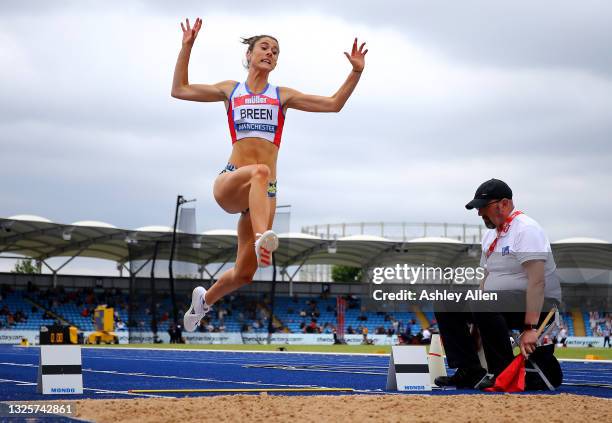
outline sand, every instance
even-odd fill
[[[257,395],[235,395],[183,398],[161,398],[106,400],[76,400],[77,410],[75,417],[97,422],[208,422],[289,422],[293,423],[306,422],[433,422],[437,423],[448,422],[560,422],[589,421],[612,422],[612,400],[592,397],[565,394],[551,395],[459,395],[449,396],[393,395],[336,395],[286,396],[261,394]]]

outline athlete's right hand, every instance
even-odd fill
[[[181,21],[181,27],[183,32],[183,36],[182,43],[184,45],[192,46],[202,26],[202,21],[200,18],[196,18],[196,21],[193,27],[194,28],[190,27],[189,19],[186,19],[185,25]]]

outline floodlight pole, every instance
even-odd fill
[[[186,200],[182,195],[178,195],[176,203],[174,221],[171,245],[170,249],[169,268],[169,277],[171,294],[171,298],[173,310],[173,321],[175,325],[178,325],[178,310],[176,301],[175,290],[174,278],[173,271],[173,264],[176,241],[176,236],[178,220],[178,215],[179,209],[181,205],[186,203],[195,201],[195,199],[191,200]]]
[[[152,318],[151,323],[151,328],[154,335],[154,342],[156,339],[158,330],[157,313],[157,306],[155,280],[155,269],[156,261],[158,253],[159,246],[159,242],[156,241],[154,247],[150,276],[151,300],[151,314]]]

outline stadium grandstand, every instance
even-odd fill
[[[16,338],[30,337],[34,343],[40,326],[58,322],[73,325],[86,334],[93,330],[93,311],[100,304],[114,308],[116,330],[122,342],[167,342],[181,320],[194,285],[210,286],[221,269],[234,259],[236,247],[235,231],[217,230],[197,234],[178,231],[174,248],[172,228],[156,226],[137,229],[121,229],[107,223],[87,221],[62,224],[38,217],[21,215],[0,219],[0,257],[10,259],[32,259],[35,264],[33,273],[1,273],[0,342],[14,342]],[[332,342],[338,332],[353,344],[365,341],[364,333],[375,343],[426,342],[436,325],[431,305],[424,303],[381,310],[373,308],[367,300],[372,296],[372,269],[400,264],[451,267],[477,267],[481,252],[477,237],[481,236],[482,228],[476,225],[385,223],[358,223],[306,227],[301,233],[286,233],[279,236],[281,245],[275,256],[275,270],[216,305],[195,334],[183,334],[189,343],[272,342],[274,336],[283,342]],[[559,337],[580,337],[591,343],[610,327],[609,299],[611,291],[612,245],[602,239],[572,238],[551,243],[564,293],[563,327]],[[119,275],[80,276],[63,274],[62,269],[69,263],[82,257],[105,259],[116,263]],[[160,262],[169,260],[173,247],[179,262],[195,265],[196,274],[176,278],[156,275]],[[359,269],[357,279],[333,281],[330,275],[333,265]],[[311,266],[320,278],[304,277],[303,270]],[[60,266],[52,267],[48,260],[59,257],[65,260]],[[427,283],[448,283],[441,280]]]

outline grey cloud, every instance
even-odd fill
[[[593,236],[612,240],[612,229],[608,223],[612,199],[593,194],[610,185],[612,89],[609,79],[609,36],[602,40],[603,18],[610,7],[599,1],[570,6],[543,2],[502,7],[488,2],[420,6],[415,2],[391,2],[375,7],[357,2],[348,7],[320,1],[296,6],[278,2],[256,9],[239,0],[229,8],[217,2],[186,2],[179,8],[166,2],[131,3],[130,16],[149,23],[152,9],[170,22],[184,14],[242,11],[254,14],[254,19],[301,13],[328,13],[357,25],[390,27],[407,39],[469,69],[496,69],[504,74],[498,93],[479,86],[469,87],[474,97],[453,92],[435,102],[422,92],[417,95],[381,80],[375,82],[375,91],[362,89],[376,73],[365,73],[362,84],[341,114],[317,115],[289,111],[279,163],[279,202],[293,204],[293,230],[307,224],[349,221],[437,221],[481,223],[477,216],[462,209],[478,184],[491,176],[506,179],[516,191],[519,206],[541,222],[553,240],[572,235]],[[62,223],[94,218],[127,228],[171,223],[176,194],[197,197],[199,229],[234,227],[237,216],[224,215],[211,196],[212,181],[229,156],[230,142],[222,106],[182,102],[169,98],[170,77],[178,47],[174,44],[156,46],[158,55],[148,50],[129,63],[131,73],[122,73],[120,65],[97,58],[114,54],[128,61],[117,39],[82,50],[88,44],[77,36],[66,41],[56,33],[33,30],[23,35],[15,23],[0,30],[11,35],[31,68],[32,76],[3,62],[0,70],[2,98],[0,105],[0,179],[12,182],[3,185],[0,216],[22,213],[40,214]],[[92,16],[99,12],[104,24],[106,3],[40,2],[41,8],[6,2],[0,8],[3,21],[23,20],[33,10],[42,19],[81,14]],[[162,61],[168,69],[155,69]]]
[[[371,1],[333,2],[318,0],[289,3],[277,0],[254,3],[243,0],[238,0],[228,3],[195,0],[183,1],[179,5],[161,0],[132,2],[128,7],[142,14],[157,13],[178,20],[191,16],[205,17],[215,13],[247,13],[255,19],[266,19],[272,14],[291,16],[309,13],[318,14],[330,14],[357,25],[380,26],[392,28],[404,34],[413,41],[459,60],[504,67],[562,67],[583,69],[604,74],[609,78],[612,71],[612,40],[609,35],[609,18],[612,14],[612,3],[602,0],[566,1],[562,2],[547,0],[535,2],[526,0],[499,3],[483,0],[422,2],[417,0],[403,1],[382,1],[374,5]],[[113,9],[113,3],[75,0],[59,2],[4,2],[0,9],[6,16],[25,16],[63,13],[74,9],[101,13]]]
[[[238,0],[228,4],[213,2],[188,1],[178,10],[174,4],[159,0],[152,3],[161,14],[181,16],[195,13],[205,17],[207,13],[217,12],[232,13],[236,10],[244,10],[259,20],[274,13],[294,16],[307,13],[334,15],[356,25],[379,26],[393,28],[418,44],[424,45],[456,60],[503,67],[556,67],[581,69],[612,76],[612,41],[609,31],[609,20],[612,15],[612,4],[604,0],[568,1],[560,2],[552,0],[536,1],[521,0],[510,2],[493,2],[485,0],[449,1],[388,0],[375,3],[365,0],[346,2],[332,2],[321,0],[289,3],[277,0],[257,3],[256,8],[251,1]]]

